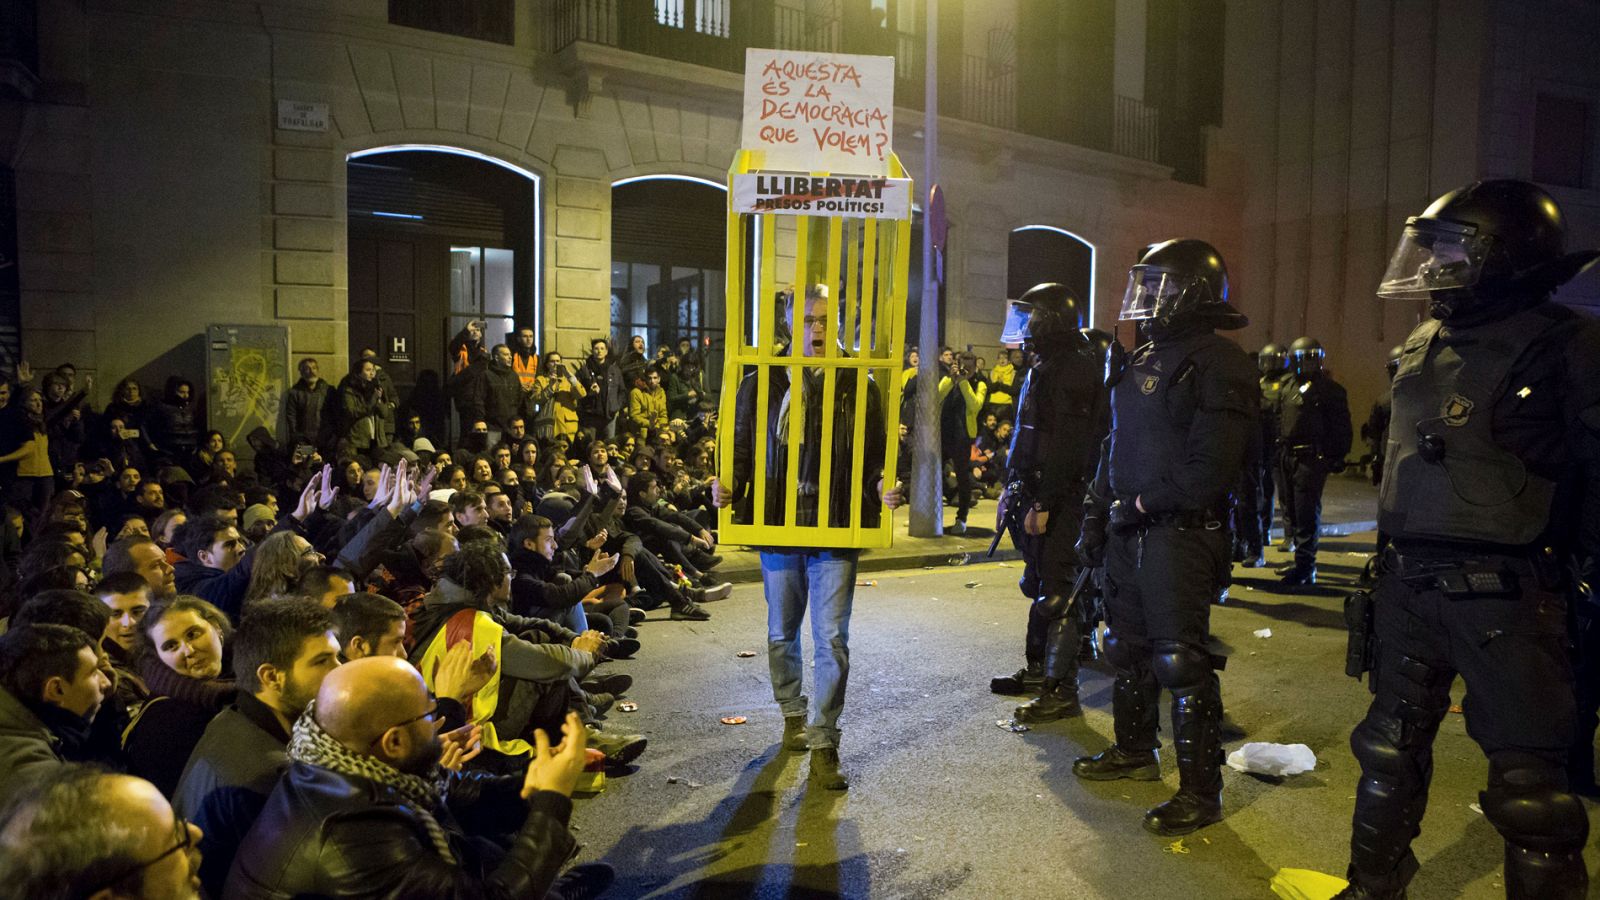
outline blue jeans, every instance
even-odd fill
[[[806,738],[811,749],[838,747],[839,737],[838,720],[843,708],[849,667],[848,632],[859,550],[821,550],[761,551],[763,581],[768,608],[768,658],[774,696],[785,717],[807,715]],[[814,648],[814,699],[809,703],[803,691],[803,670],[800,628],[809,607]]]

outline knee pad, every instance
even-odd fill
[[[1189,644],[1173,641],[1156,641],[1154,649],[1153,666],[1156,677],[1162,686],[1174,692],[1194,689],[1203,685],[1212,677],[1213,667],[1210,654],[1198,647]]]
[[[1131,639],[1121,636],[1114,628],[1107,631],[1104,639],[1103,650],[1106,660],[1116,669],[1122,671],[1137,671],[1149,665],[1151,654],[1151,648],[1145,641],[1138,639]]]
[[[1560,853],[1581,850],[1588,840],[1588,820],[1581,801],[1574,795],[1557,787],[1559,775],[1557,771],[1511,770],[1497,784],[1491,778],[1491,786],[1480,794],[1480,803],[1486,817],[1510,845],[1542,853]]]
[[[1401,737],[1402,722],[1392,716],[1374,709],[1351,733],[1350,742],[1353,755],[1361,766],[1365,775],[1392,782],[1417,778],[1416,766],[1402,746]]]

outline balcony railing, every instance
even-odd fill
[[[1112,151],[1120,155],[1150,161],[1158,161],[1160,154],[1159,125],[1159,110],[1127,96],[1117,95],[1115,99]]]
[[[812,14],[804,10],[779,6],[774,9],[775,16],[774,47],[778,49],[820,52],[839,52],[841,23],[837,17]]]
[[[549,50],[556,53],[576,43],[598,44],[638,53],[741,73],[747,47],[773,47],[792,50],[895,55],[895,103],[909,109],[922,109],[925,97],[926,47],[923,35],[875,28],[849,33],[838,16],[819,15],[787,6],[772,6],[759,18],[750,14],[761,6],[728,0],[550,0]],[[1196,182],[1205,176],[1204,132],[1199,126],[1173,120],[1157,108],[1128,97],[1103,98],[1091,108],[1065,108],[1063,100],[1030,103],[1019,117],[1018,73],[1015,67],[996,65],[983,56],[968,55],[961,59],[959,88],[942,100],[940,111],[965,120],[1174,167],[1178,177]]]
[[[967,120],[1006,129],[1015,129],[1017,118],[1016,91],[1016,74],[1014,69],[996,67],[983,57],[968,54],[964,61],[960,115]]]

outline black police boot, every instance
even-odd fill
[[[1280,584],[1285,587],[1294,587],[1314,585],[1317,579],[1317,571],[1315,565],[1295,565],[1280,579]]]
[[[1183,835],[1222,820],[1221,791],[1222,787],[1220,726],[1222,715],[1219,683],[1213,674],[1196,690],[1173,697],[1172,722],[1175,751],[1180,778],[1180,788],[1173,798],[1151,809],[1144,818],[1144,828],[1165,837]]]
[[[1040,689],[1043,679],[1042,661],[1029,661],[1025,666],[1013,674],[998,676],[991,679],[990,689],[992,693],[1010,695],[1036,693]]]
[[[1073,773],[1083,779],[1100,781],[1126,778],[1135,780],[1152,781],[1160,780],[1159,760],[1155,749],[1123,749],[1157,746],[1159,686],[1150,670],[1146,669],[1137,672],[1119,671],[1113,686],[1113,725],[1116,742],[1100,754],[1074,760]]]
[[[1040,696],[1016,708],[1013,716],[1018,722],[1039,723],[1080,716],[1082,712],[1075,683],[1045,679]]]
[[[1126,751],[1114,743],[1104,751],[1093,756],[1079,758],[1073,762],[1073,773],[1084,780],[1105,781],[1123,779],[1146,781],[1160,781],[1159,759],[1156,750]]]

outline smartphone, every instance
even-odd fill
[[[302,457],[309,458],[316,453],[315,446],[308,444],[297,444],[294,450],[295,454],[302,456]]]

